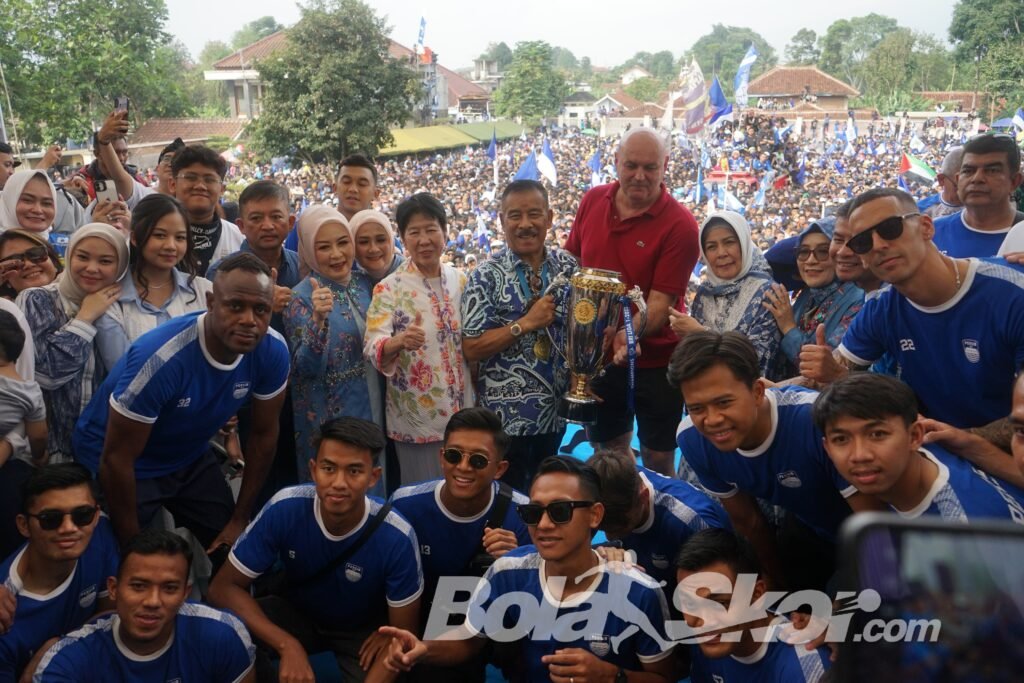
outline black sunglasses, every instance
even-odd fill
[[[872,233],[876,233],[884,240],[889,241],[897,239],[903,234],[905,219],[921,215],[918,211],[898,216],[893,216],[882,221],[870,228],[850,238],[846,244],[855,254],[862,255],[871,251],[873,244]]]
[[[806,247],[801,247],[796,253],[797,261],[802,262],[807,261],[812,253],[814,254],[816,260],[820,263],[827,262],[829,259],[829,245],[825,244],[826,245],[820,245],[814,248]]]
[[[539,524],[546,510],[552,524],[565,524],[571,521],[575,508],[587,508],[594,505],[595,501],[556,501],[545,506],[537,504],[521,504],[517,506],[518,513],[523,522],[529,526],[535,526]]]
[[[45,510],[36,514],[28,514],[27,516],[36,519],[41,529],[48,531],[52,531],[60,528],[66,516],[70,515],[73,524],[79,527],[83,527],[87,526],[93,522],[98,512],[98,506],[79,506],[69,511],[53,510]]]
[[[485,454],[479,453],[466,453],[454,448],[448,448],[443,450],[442,455],[447,462],[453,465],[459,465],[462,461],[464,456],[468,456],[470,466],[476,470],[483,470],[489,465],[491,461]]]
[[[15,260],[22,261],[26,260],[36,264],[44,262],[50,257],[45,248],[41,246],[36,246],[30,248],[23,252],[10,255],[1,259],[0,262],[14,261]]]

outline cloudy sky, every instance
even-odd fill
[[[518,41],[539,39],[570,49],[577,57],[590,56],[594,65],[615,66],[639,51],[670,50],[677,57],[716,23],[754,28],[772,44],[780,55],[792,35],[805,26],[822,34],[835,19],[875,12],[896,18],[901,25],[946,39],[955,0],[859,0],[855,3],[824,3],[819,0],[784,0],[778,3],[761,0],[733,0],[727,3],[696,0],[657,0],[643,4],[606,0],[558,0],[515,2],[467,2],[463,0],[437,0],[413,2],[402,0],[369,0],[369,4],[387,19],[394,40],[407,46],[415,42],[421,15],[427,19],[426,43],[438,53],[441,62],[450,68],[468,67],[490,42],[504,41],[512,47]],[[289,26],[301,16],[295,2],[276,0],[166,0],[169,11],[168,31],[182,40],[195,57],[209,40],[229,40],[234,31],[247,22],[268,14]]]

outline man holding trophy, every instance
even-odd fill
[[[468,362],[480,362],[476,387],[479,404],[498,414],[512,442],[508,455],[509,467],[502,479],[518,490],[527,490],[538,463],[557,452],[566,426],[557,414],[558,399],[567,389],[569,376],[565,364],[557,357],[547,330],[550,325],[556,338],[563,322],[557,318],[554,296],[545,293],[554,279],[573,274],[578,264],[573,256],[559,248],[545,247],[545,239],[553,223],[546,188],[535,180],[517,180],[509,184],[502,193],[500,213],[507,249],[471,271],[462,299],[463,354]]]
[[[626,291],[638,286],[646,302],[646,325],[641,325],[642,314],[633,324],[641,339],[636,363],[634,396],[628,390],[631,371],[623,362],[627,335],[620,329],[613,344],[616,362],[591,383],[591,389],[600,399],[588,417],[587,435],[595,448],[630,449],[634,416],[637,422],[644,466],[672,477],[675,434],[683,409],[682,395],[665,379],[669,359],[678,339],[669,326],[668,310],[681,300],[699,255],[698,230],[694,217],[670,195],[662,182],[668,161],[666,142],[652,129],[636,128],[624,134],[615,156],[618,181],[590,189],[581,202],[565,249],[578,257],[583,268],[614,271]],[[580,324],[589,317],[586,305],[579,312],[567,310],[567,316]],[[572,368],[573,362],[570,352],[567,362]]]

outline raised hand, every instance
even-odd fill
[[[819,324],[815,331],[816,344],[806,344],[801,347],[798,358],[800,375],[821,384],[828,384],[842,377],[845,373],[845,369],[834,357],[832,348],[827,343],[824,324]]]
[[[417,312],[414,322],[401,333],[402,348],[409,351],[414,351],[424,346],[426,339],[426,335],[422,325],[422,315]]]
[[[334,297],[333,293],[329,288],[321,286],[316,279],[311,277],[310,281],[312,288],[311,299],[313,310],[313,321],[322,326],[326,320],[332,309],[334,304]]]
[[[121,286],[118,284],[114,284],[88,295],[84,298],[81,304],[76,318],[90,324],[94,323],[98,318],[104,314],[107,310],[117,299],[121,292]]]
[[[274,299],[272,309],[274,313],[280,313],[289,305],[292,295],[292,290],[287,287],[277,285],[278,272],[276,268],[272,268],[271,273],[274,286]]]

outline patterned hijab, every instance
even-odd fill
[[[299,218],[297,229],[298,237],[299,270],[302,278],[308,277],[311,272],[316,270],[315,241],[317,235],[324,224],[331,222],[341,223],[352,236],[352,231],[348,221],[341,213],[332,207],[320,204],[308,207]]]

